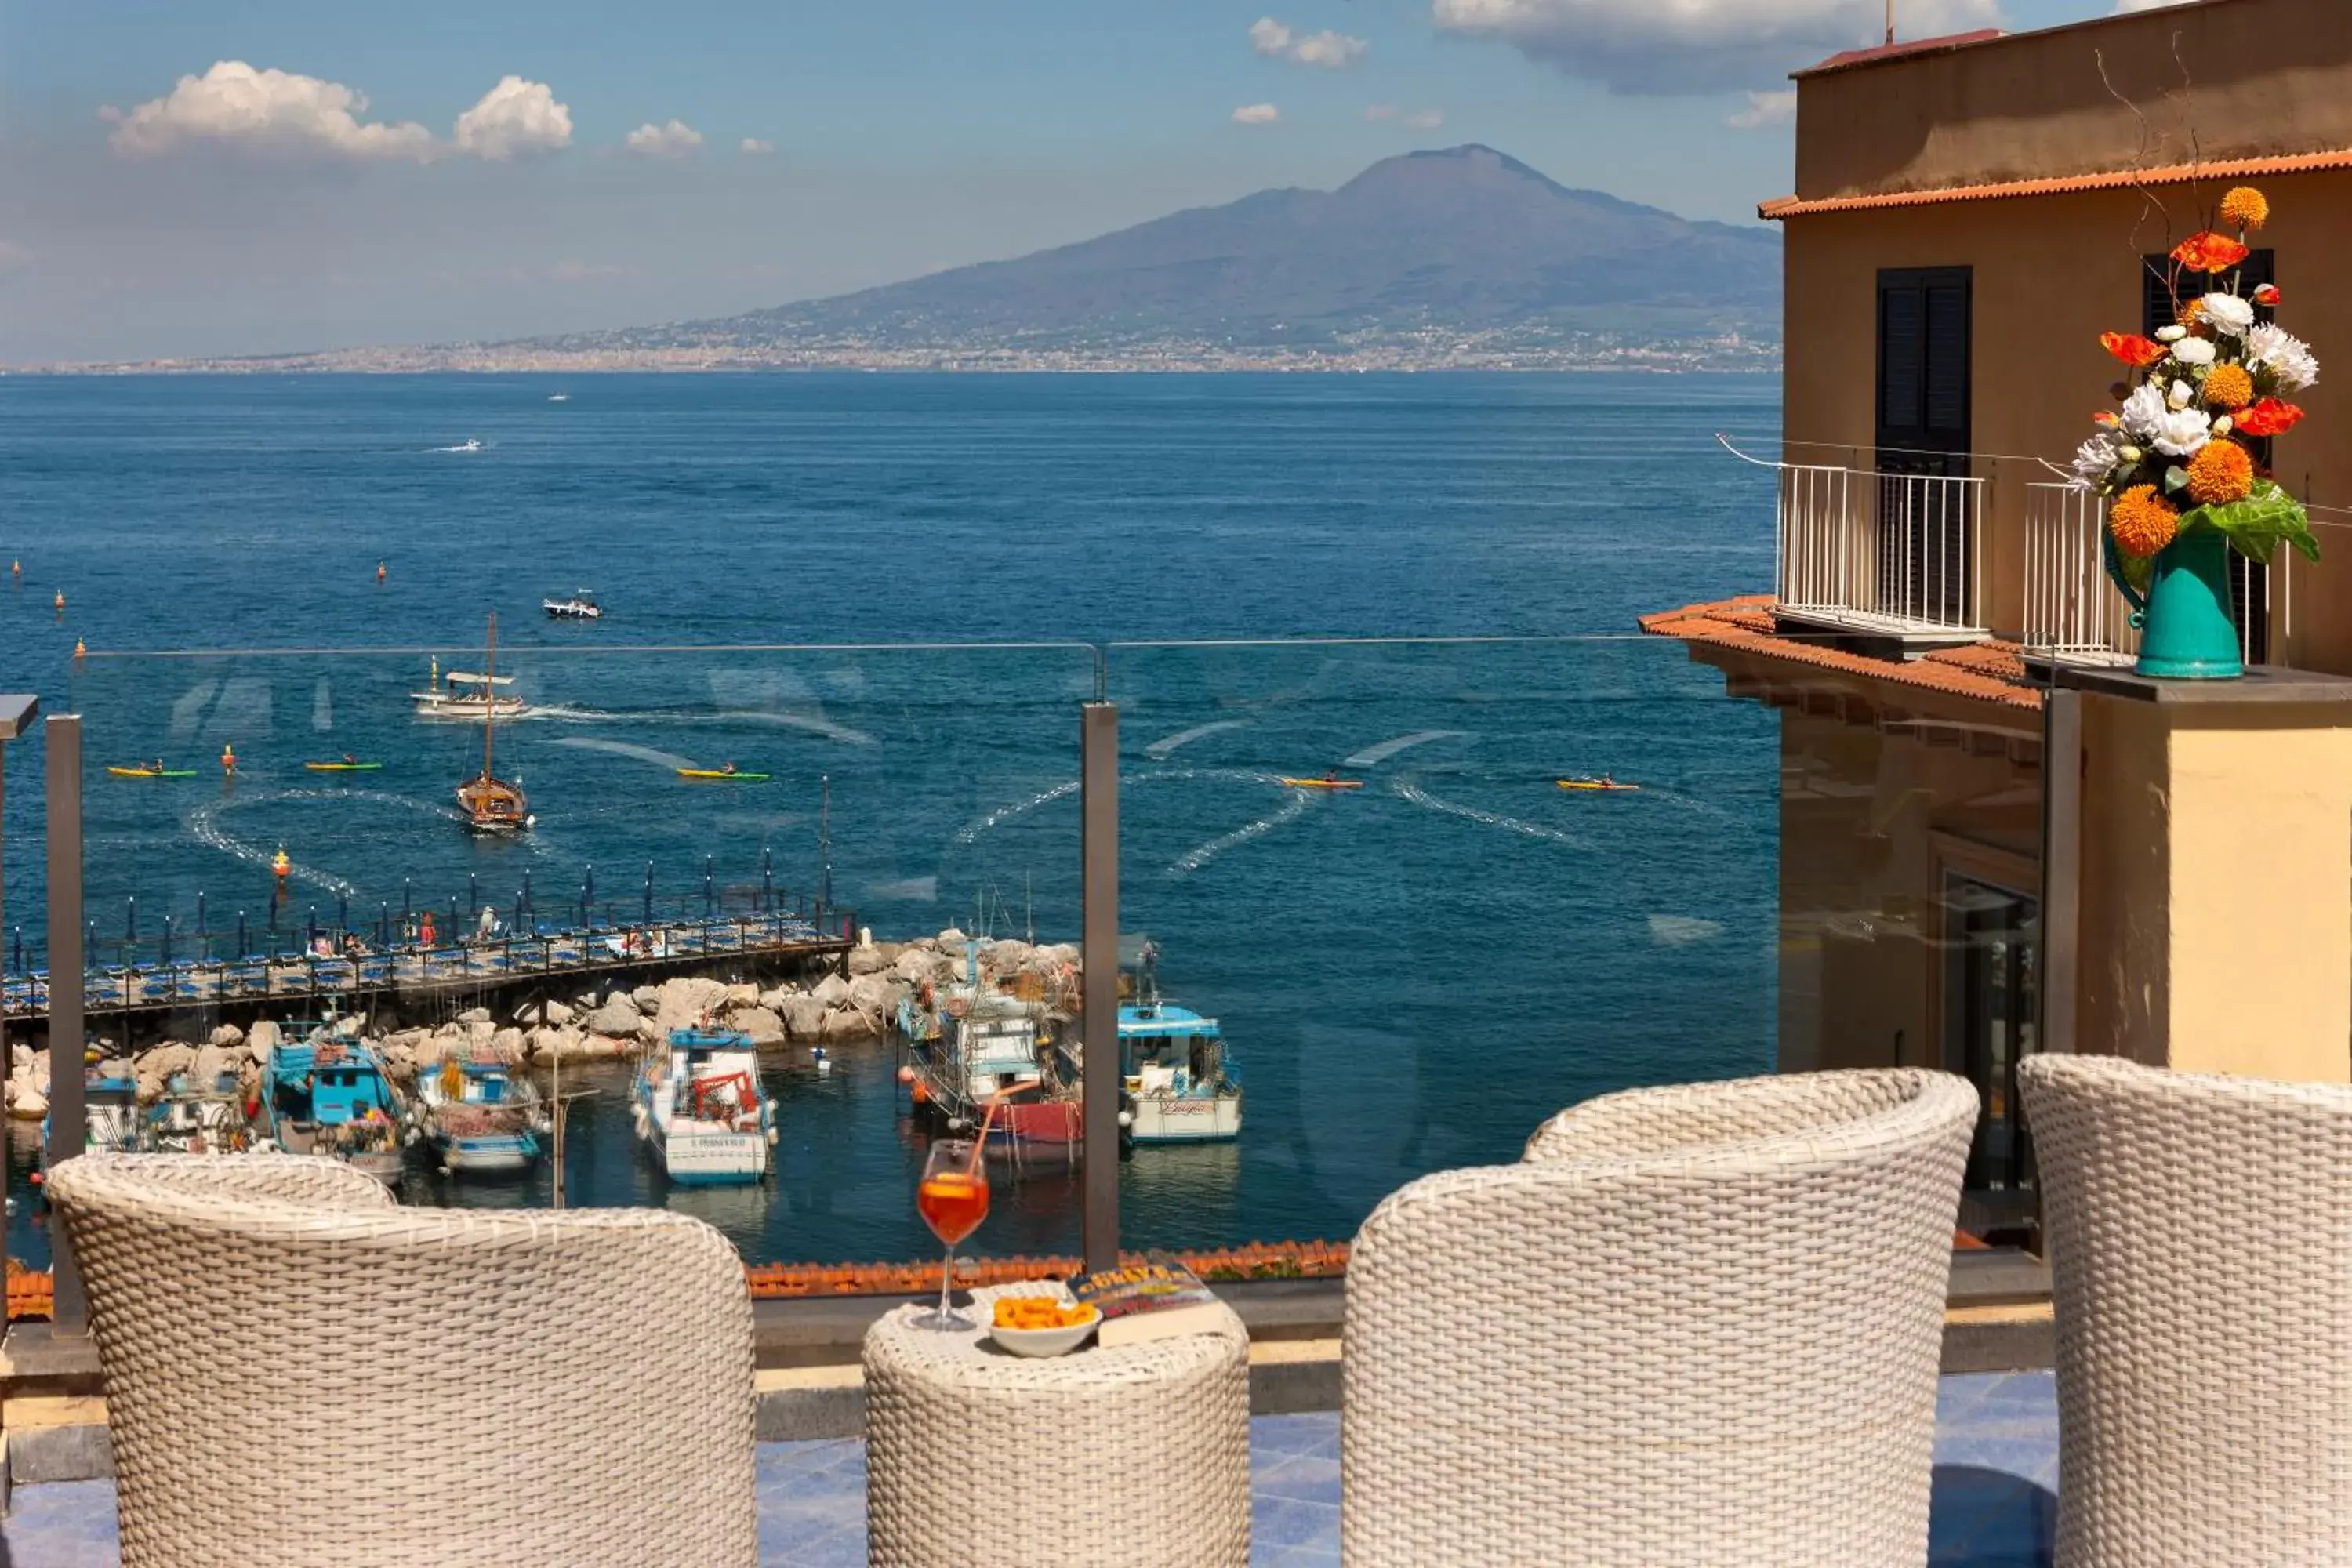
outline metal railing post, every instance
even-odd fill
[[[51,1083],[46,1163],[49,1169],[84,1152],[88,1138],[85,1092],[83,859],[80,721],[79,715],[58,715],[46,721],[47,896],[50,981],[49,1044]],[[89,1329],[87,1302],[64,1226],[51,1226],[54,1286],[53,1330],[59,1334],[81,1335]]]
[[[1116,1268],[1118,1257],[1118,1111],[1120,1068],[1118,1032],[1118,717],[1116,704],[1092,701],[1082,706],[1082,903],[1083,1035],[1083,1252],[1089,1271]]]

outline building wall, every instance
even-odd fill
[[[2352,7],[2340,0],[2209,0],[1941,51],[1930,51],[1801,75],[1796,193],[1808,198],[1941,187],[2210,160],[2352,148]]]
[[[2140,261],[2200,226],[2196,203],[2218,199],[2218,188],[2164,187],[2147,196],[2125,190],[1874,209],[1796,217],[1786,224],[1784,431],[1788,461],[1867,465],[1874,432],[1877,272],[1885,268],[1965,266],[1973,268],[1972,448],[1992,457],[1976,468],[1987,479],[1986,614],[1995,632],[2015,636],[2022,621],[2027,483],[2057,479],[2032,459],[2066,465],[2120,370],[2097,342],[2102,331],[2137,331],[2142,324]],[[2323,363],[2322,384],[2298,398],[2311,417],[2275,445],[2277,478],[2306,500],[2352,508],[2352,398],[2342,388],[2352,373],[2352,171],[2305,173],[2259,181],[2272,199],[2275,220],[2261,239],[2275,250],[2283,325],[2312,342]],[[2352,674],[2352,526],[2321,526],[2321,544],[2338,558],[2315,568],[2297,560],[2273,585],[2273,658],[2306,668]],[[2220,10],[2271,0],[2225,0]]]

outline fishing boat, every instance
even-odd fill
[[[494,742],[496,717],[493,706],[483,710],[483,763],[480,774],[458,785],[455,793],[457,805],[472,832],[491,834],[512,834],[528,828],[535,823],[518,783],[499,780],[494,772]],[[490,613],[485,680],[495,686],[496,613]]]
[[[719,769],[704,769],[681,766],[676,770],[679,778],[693,781],[754,783],[768,782],[772,775],[765,772],[740,771],[730,764]]]
[[[1641,788],[1640,784],[1620,782],[1605,777],[1600,778],[1559,779],[1555,781],[1558,787],[1564,790],[1591,792],[1638,792]]]
[[[195,777],[195,770],[178,770],[169,769],[154,764],[133,766],[109,766],[106,770],[109,774],[116,777],[169,779]]]
[[[991,1100],[998,1101],[986,1142],[989,1155],[1017,1161],[1076,1161],[1083,1142],[1076,1058],[1055,1036],[1055,1019],[1044,1004],[1004,994],[981,978],[974,943],[967,945],[965,979],[902,998],[895,1022],[903,1061],[901,1074],[918,1110],[952,1133],[969,1134],[987,1119]]]
[[[593,620],[601,618],[603,611],[590,590],[583,588],[564,598],[549,597],[542,602],[543,610],[551,619]]]
[[[1278,782],[1285,786],[1293,788],[1334,791],[1350,791],[1361,789],[1363,784],[1361,780],[1345,780],[1333,777],[1311,778],[1281,776]]]
[[[1237,1137],[1241,1128],[1243,1090],[1227,1059],[1219,1021],[1160,999],[1154,976],[1156,950],[1148,943],[1136,982],[1134,1003],[1118,1008],[1118,1028],[1124,1106],[1130,1114],[1126,1137],[1135,1144],[1225,1141]]]
[[[534,1167],[545,1150],[544,1139],[551,1126],[545,1100],[531,1079],[514,1073],[497,1059],[469,1059],[452,1055],[445,1058],[438,1071],[421,1074],[410,1117],[411,1124],[434,1149],[445,1172],[454,1174],[524,1173]]]
[[[84,1149],[89,1152],[134,1152],[138,1147],[136,1083],[129,1074],[129,1063],[117,1061],[86,1066],[84,1094],[85,1121]],[[41,1159],[46,1167],[50,1128],[48,1114],[41,1117]]]
[[[677,1184],[739,1184],[758,1182],[770,1172],[770,1152],[777,1138],[773,1107],[761,1086],[757,1051],[750,1036],[737,1031],[683,1028],[672,1030],[667,1052],[645,1063],[632,1085],[632,1115],[636,1135],[655,1164]]]
[[[208,1082],[191,1070],[173,1074],[164,1081],[159,1100],[148,1109],[139,1127],[139,1146],[142,1152],[214,1153],[244,1152],[253,1138],[237,1073],[232,1069],[210,1075]]]
[[[321,773],[357,773],[381,771],[382,763],[360,761],[347,757],[341,761],[308,761],[304,765],[308,771]]]
[[[374,1049],[362,1040],[344,1037],[331,1022],[282,1026],[289,1037],[272,1046],[262,1070],[259,1132],[286,1153],[331,1157],[390,1187],[400,1183],[404,1168],[403,1125],[407,1108]]]
[[[438,671],[437,658],[433,663],[427,689],[410,693],[419,718],[473,722],[487,718],[514,719],[527,715],[531,710],[529,702],[502,689],[513,686],[513,678],[477,672],[451,671],[445,677]]]

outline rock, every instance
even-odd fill
[[[658,1012],[681,1013],[693,1016],[719,1008],[728,1000],[729,987],[719,981],[695,977],[678,977],[665,982],[658,989]]]
[[[491,1022],[493,1015],[488,1007],[476,1007],[458,1014],[457,1019],[458,1023],[468,1025]]]
[[[150,1102],[159,1098],[169,1079],[174,1075],[185,1072],[194,1064],[195,1053],[193,1047],[179,1042],[165,1042],[139,1056],[133,1068],[136,1096],[142,1102]]]
[[[771,1011],[781,1015],[791,997],[796,994],[791,987],[780,986],[761,994],[758,1005]]]
[[[653,986],[639,986],[630,994],[631,1000],[641,1014],[650,1014],[657,1011],[660,1004],[660,993]]]
[[[782,1017],[792,1039],[806,1041],[820,1038],[826,1010],[824,1005],[807,995],[794,995],[788,1000],[782,1011]]]
[[[939,950],[944,952],[961,952],[969,941],[967,934],[958,928],[949,928],[940,932],[936,940]]]
[[[829,1010],[845,1004],[849,996],[849,983],[836,974],[828,973],[811,994],[812,997],[822,1006]]]
[[[524,1032],[518,1028],[510,1027],[496,1030],[489,1040],[490,1048],[499,1060],[509,1065],[520,1065],[526,1058],[526,1045]]]
[[[725,988],[725,994],[721,1005],[730,1008],[755,1006],[759,1005],[760,995],[759,988],[753,984],[729,984]]]
[[[749,1036],[756,1047],[770,1047],[782,1045],[786,1039],[783,1020],[778,1014],[761,1006],[737,1009],[730,1019],[731,1026]]]
[[[852,977],[869,975],[885,971],[889,967],[890,960],[879,947],[858,947],[848,954],[847,966]]]
[[[1026,942],[1009,939],[993,942],[983,953],[983,964],[992,973],[1002,975],[1015,973],[1032,957],[1035,950]]]
[[[593,1056],[612,1055],[612,1045],[607,1041],[599,1048],[591,1047],[588,1036],[579,1029],[561,1026],[541,1026],[531,1030],[526,1041],[530,1059],[536,1064],[586,1059]]]
[[[826,1043],[865,1040],[874,1037],[875,1031],[868,1020],[856,1010],[845,1007],[828,1012],[824,1016],[818,1037]]]
[[[605,1004],[590,1014],[582,1023],[588,1032],[613,1037],[633,1037],[645,1018],[632,1001],[616,992]]]
[[[524,1004],[515,1014],[515,1022],[527,1026],[561,1026],[572,1023],[575,1016],[574,1009],[564,1002],[548,997],[543,1002],[536,1001]]]
[[[11,1082],[8,1092],[8,1110],[11,1117],[19,1120],[37,1120],[47,1114],[48,1101],[44,1089],[34,1087],[28,1083]]]
[[[890,972],[914,986],[936,982],[951,969],[951,965],[935,952],[919,948],[910,948],[898,958]]]
[[[265,1018],[257,1021],[247,1033],[246,1043],[248,1052],[257,1062],[266,1062],[271,1050],[282,1041],[282,1032],[275,1022]]]
[[[904,994],[905,984],[890,974],[877,973],[858,977],[848,984],[848,1005],[874,1020],[877,1028],[884,1016],[895,1008],[898,997]]]
[[[215,1028],[209,1036],[209,1043],[214,1046],[234,1047],[242,1045],[246,1039],[245,1032],[236,1026],[224,1024]]]

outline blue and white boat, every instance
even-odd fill
[[[652,1161],[677,1184],[741,1184],[760,1182],[771,1170],[771,1151],[777,1138],[773,1106],[761,1086],[756,1048],[749,1034],[728,1030],[683,1028],[671,1031],[667,1051],[650,1057],[634,1080],[631,1110],[636,1134]]]
[[[262,1069],[260,1133],[288,1153],[332,1157],[391,1187],[400,1182],[404,1171],[403,1128],[405,1107],[374,1049],[363,1041],[336,1037],[327,1026],[315,1026],[299,1042],[282,1038],[273,1046]]]
[[[532,1169],[544,1153],[551,1123],[545,1099],[531,1079],[494,1060],[469,1060],[449,1056],[436,1071],[421,1072],[412,1121],[447,1173],[520,1173]]]
[[[1119,1007],[1118,1023],[1124,1097],[1129,1120],[1126,1136],[1134,1143],[1200,1142],[1235,1140],[1241,1129],[1243,1089],[1228,1059],[1219,1021],[1160,1000],[1147,974],[1135,1004]]]

